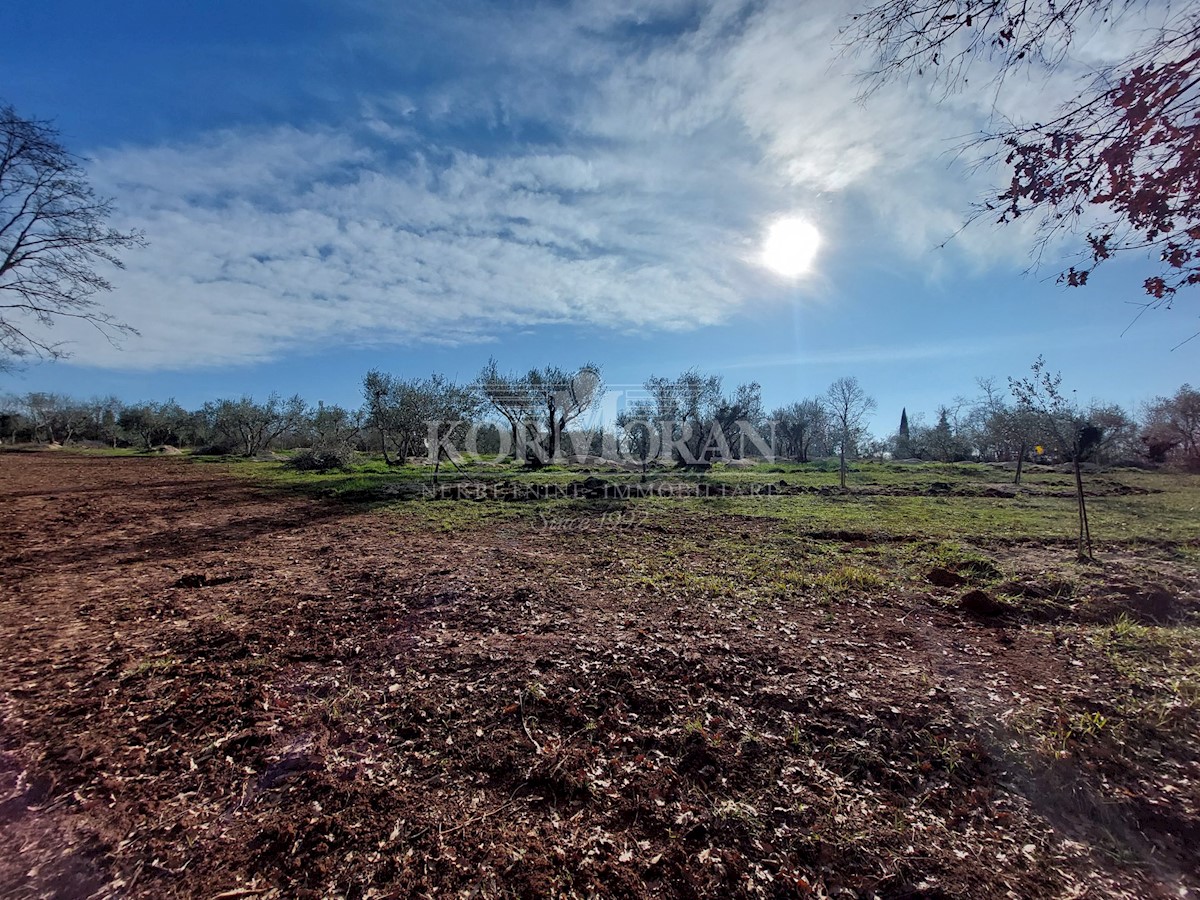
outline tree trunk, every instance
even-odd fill
[[[523,446],[518,439],[518,422],[514,419],[509,419],[512,439],[511,450],[514,461],[520,460],[523,456]]]
[[[387,447],[387,439],[385,430],[381,427],[379,429],[382,456],[386,466],[391,467],[392,463],[389,457]]]
[[[1084,491],[1081,472],[1081,462],[1077,454],[1074,460],[1075,477],[1079,517],[1079,529],[1078,552],[1080,558],[1094,559],[1087,515]]]
[[[840,464],[839,472],[840,478],[840,485],[844,490],[846,486],[846,443],[848,439],[844,432],[839,452]]]
[[[551,424],[549,454],[549,460],[550,464],[555,464],[559,461],[558,458],[561,446],[562,437],[562,433],[564,426],[557,416],[551,418]]]
[[[1026,447],[1024,443],[1022,443],[1019,450],[1017,462],[1017,466],[1014,480],[1014,484],[1018,486],[1021,482],[1023,464],[1026,452]]]

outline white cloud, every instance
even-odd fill
[[[720,321],[746,297],[746,275],[727,263],[732,235],[719,223],[694,222],[663,187],[673,181],[604,153],[585,160],[572,154],[539,152],[497,159],[421,145],[386,160],[344,134],[279,131],[220,135],[193,146],[118,150],[99,154],[91,171],[100,188],[120,195],[122,216],[153,236],[150,249],[132,253],[104,307],[143,332],[119,353],[93,341],[74,355],[92,364],[145,367],[219,365],[270,358],[291,347],[326,343],[487,340],[504,327],[560,322],[623,328],[681,329]]]
[[[124,368],[222,365],[273,358],[292,348],[334,344],[489,340],[507,328],[558,322],[616,329],[684,329],[727,321],[741,306],[783,295],[783,288],[749,263],[766,220],[794,208],[820,210],[824,228],[908,254],[930,268],[929,250],[953,232],[983,183],[947,157],[952,138],[977,128],[983,108],[966,96],[937,104],[919,87],[891,86],[861,105],[851,63],[831,49],[847,5],[790,2],[630,3],[523,12],[482,7],[430,26],[453,30],[467,68],[419,91],[406,84],[361,96],[355,117],[335,125],[216,132],[191,142],[151,147],[128,146],[97,152],[91,172],[101,190],[117,197],[123,219],[147,231],[151,249],[132,253],[104,307],[144,332],[119,354],[86,332],[63,327],[56,338],[77,338],[76,361]],[[957,240],[950,253],[979,265],[1024,257],[1029,234],[978,229]],[[380,11],[378,33],[358,39],[384,53],[392,5]],[[550,135],[528,145],[521,138],[532,122]],[[687,23],[681,34],[652,27],[665,21]],[[401,11],[391,28],[412,27],[411,12]],[[470,144],[446,135],[451,125],[473,136]]]

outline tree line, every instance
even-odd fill
[[[463,452],[521,462],[534,469],[551,463],[612,459],[635,463],[645,472],[652,466],[706,467],[717,461],[771,458],[798,462],[837,457],[844,484],[847,461],[861,458],[1016,463],[1016,481],[1027,460],[1170,463],[1200,470],[1200,392],[1187,385],[1132,412],[1113,404],[1068,402],[1042,360],[1034,364],[1031,377],[1000,384],[994,377],[977,380],[975,397],[957,397],[936,409],[931,421],[903,410],[895,431],[872,436],[866,421],[877,405],[854,377],[839,378],[825,390],[768,411],[756,381],[725,389],[722,377],[693,368],[677,374],[649,376],[638,391],[618,391],[606,422],[597,415],[607,391],[599,366],[589,362],[573,370],[550,366],[506,372],[491,358],[472,382],[458,383],[439,374],[411,379],[373,369],[361,379],[362,404],[355,409],[282,396],[222,398],[190,410],[171,400],[127,403],[114,396],[80,400],[62,394],[37,392],[0,397],[0,441],[73,443],[151,449],[162,445],[250,457],[273,450],[302,450],[297,463],[315,468],[346,467],[355,452],[378,453],[389,466],[420,457],[438,466]]]

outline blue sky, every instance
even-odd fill
[[[1080,393],[1128,405],[1200,380],[1200,340],[1170,350],[1200,327],[1193,298],[1144,316],[1129,330],[1148,265],[1134,260],[1099,269],[1091,287],[1069,291],[1054,285],[1058,248],[1030,275],[1029,230],[976,225],[939,249],[992,178],[952,152],[985,121],[992,97],[931,94],[926,84],[894,85],[858,104],[857,61],[833,48],[850,2],[430,2],[265,0],[195,4],[46,2],[11,9],[0,41],[0,95],[25,115],[54,119],[68,145],[87,157],[90,177],[118,206],[119,224],[144,229],[151,246],[129,253],[103,306],[143,332],[116,351],[95,334],[61,325],[53,337],[72,341],[72,359],[0,376],[0,393],[45,390],[198,403],[218,396],[280,392],[357,406],[360,376],[373,366],[405,376],[441,372],[469,380],[492,354],[507,368],[599,362],[612,385],[699,366],[734,384],[757,379],[770,406],[822,392],[836,377],[855,374],[879,405],[876,431],[891,431],[902,406],[931,418],[938,404],[975,395],[975,377],[1023,375],[1039,353]],[[1130,35],[1101,33],[1079,45],[1077,64],[1050,78],[1032,74],[1011,80],[998,102],[1003,110],[1034,118],[1089,68],[1118,56]],[[796,280],[779,277],[760,264],[760,249],[772,221],[799,215],[817,226],[823,239],[812,271]]]

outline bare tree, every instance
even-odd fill
[[[1099,447],[1103,439],[1103,430],[1089,419],[1077,406],[1062,393],[1060,373],[1051,374],[1040,355],[1031,367],[1031,375],[1021,380],[1009,379],[1010,389],[1019,406],[1033,414],[1055,450],[1071,461],[1074,473],[1079,522],[1078,553],[1081,558],[1093,559],[1093,552],[1082,477],[1082,462]]]
[[[1200,142],[1200,17],[1194,5],[1160,6],[1169,17],[1157,28],[1135,14],[1149,0],[881,0],[855,16],[847,32],[848,44],[874,54],[872,85],[917,74],[940,80],[947,89],[966,88],[973,63],[983,57],[998,66],[998,79],[1027,66],[1051,70],[1063,64],[1080,35],[1124,21],[1141,30],[1142,42],[1126,59],[1101,71],[1060,106],[1058,113],[1047,122],[1025,122],[997,116],[997,123],[974,144],[986,162],[1005,166],[1010,174],[971,214],[1005,223],[1032,216],[1040,223],[1039,251],[1061,233],[1081,234],[1079,262],[1060,272],[1061,283],[1082,287],[1096,265],[1118,254],[1141,251],[1158,264],[1159,272],[1143,281],[1148,306],[1167,305],[1181,288],[1200,284],[1200,168],[1195,151]]]
[[[48,122],[21,118],[10,105],[0,105],[0,366],[11,365],[11,360],[29,355],[57,358],[67,355],[62,346],[38,333],[63,317],[89,322],[111,340],[122,334],[137,334],[134,329],[98,309],[93,295],[112,289],[98,268],[105,264],[122,267],[117,251],[143,245],[143,236],[137,231],[122,232],[107,225],[113,211],[112,201],[97,196],[86,180],[80,161],[62,146],[57,130]]]
[[[831,384],[826,393],[824,401],[827,412],[838,435],[839,451],[839,478],[841,487],[846,488],[846,464],[847,454],[863,433],[864,420],[867,414],[876,408],[876,401],[867,395],[855,377],[841,377]]]
[[[1147,406],[1144,412],[1144,432],[1141,439],[1151,459],[1160,462],[1165,461],[1171,455],[1191,467],[1200,468],[1200,392],[1185,384],[1171,397],[1159,397]]]

